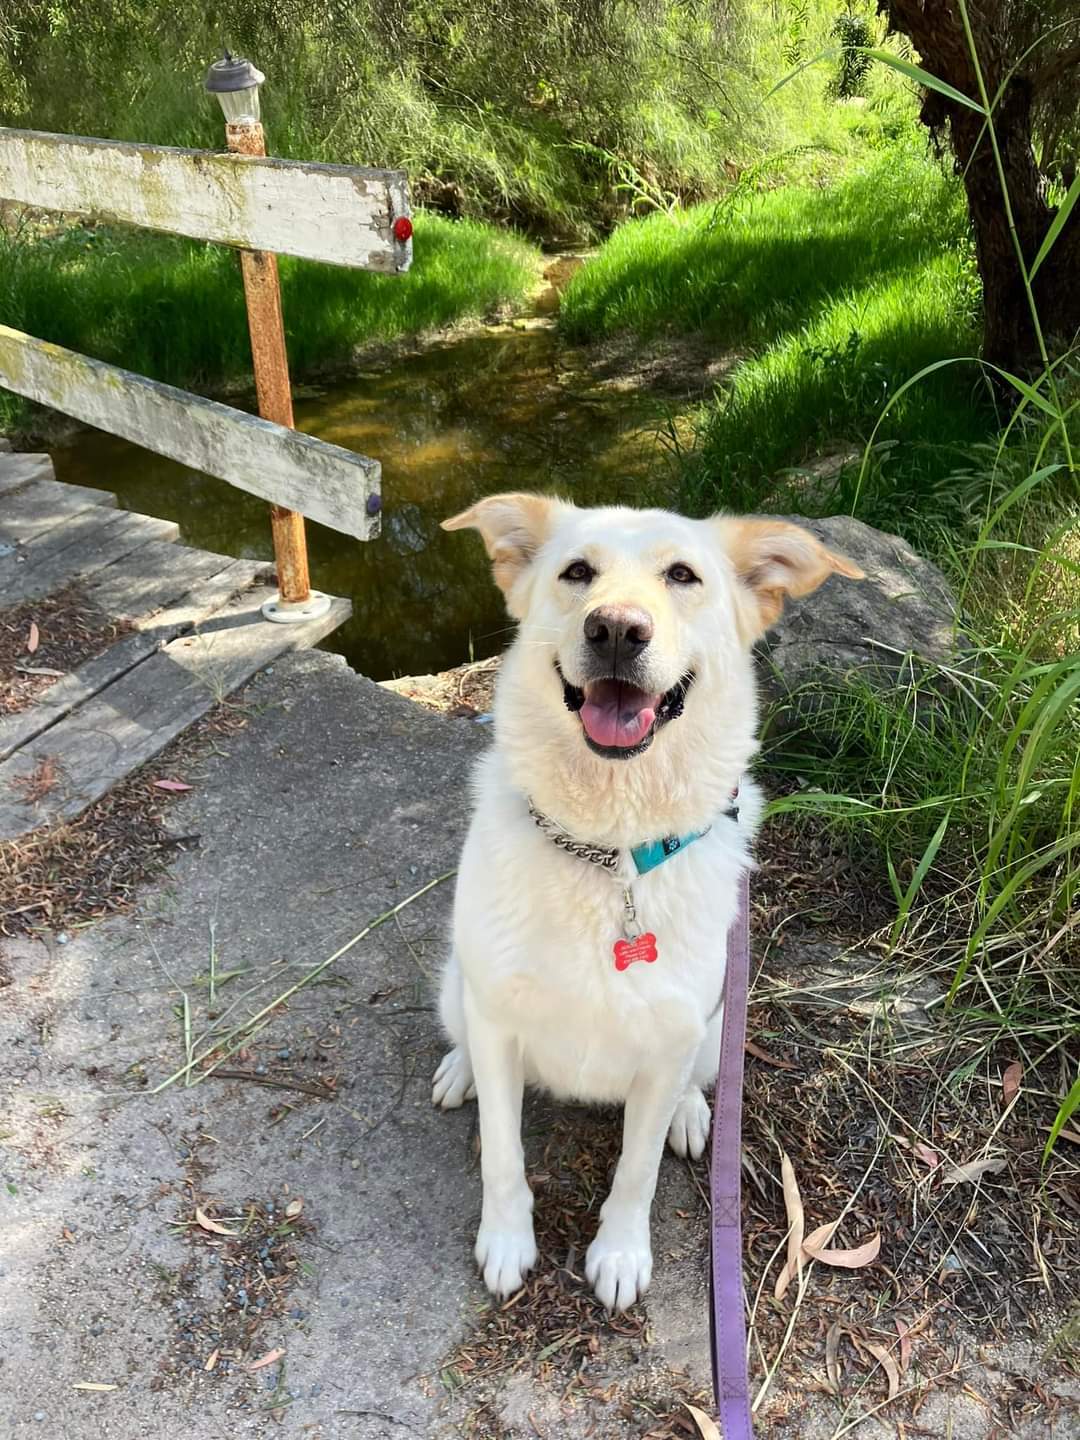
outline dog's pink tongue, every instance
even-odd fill
[[[579,714],[587,734],[597,745],[625,748],[635,746],[646,736],[655,719],[655,710],[660,698],[617,680],[605,680],[586,686],[586,697]]]

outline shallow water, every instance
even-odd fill
[[[476,535],[442,533],[438,522],[485,494],[507,489],[551,490],[585,503],[638,501],[662,491],[670,476],[669,456],[658,435],[666,416],[663,402],[640,390],[619,389],[597,379],[584,351],[563,347],[550,321],[536,319],[465,335],[399,358],[318,392],[298,387],[297,427],[382,461],[383,528],[378,540],[361,542],[308,522],[312,585],[353,600],[354,616],[326,644],[374,679],[433,671],[496,652],[504,645],[508,623]],[[58,479],[113,490],[124,508],[178,521],[183,542],[233,556],[272,559],[267,504],[253,496],[98,431],[85,431],[52,451]]]

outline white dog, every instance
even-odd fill
[[[517,1291],[537,1256],[520,1131],[523,1084],[541,1085],[560,1098],[625,1104],[622,1152],[584,1268],[599,1298],[610,1309],[624,1309],[644,1293],[651,1277],[650,1213],[665,1137],[678,1156],[703,1154],[711,1118],[704,1093],[718,1069],[725,944],[760,807],[758,792],[746,779],[758,722],[751,645],[781,613],[784,596],[805,596],[834,572],[857,579],[862,573],[799,526],[769,518],[692,520],[656,510],[585,509],[533,494],[490,496],[443,526],[480,530],[518,633],[500,669],[495,706],[495,745],[477,766],[475,807],[458,874],[451,953],[443,977],[440,1015],[454,1045],[434,1074],[433,1100],[450,1109],[476,1094],[479,1104],[483,1201],[475,1254],[489,1290],[502,1297]]]

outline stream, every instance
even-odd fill
[[[661,433],[681,404],[598,362],[596,352],[564,345],[550,316],[540,314],[425,344],[324,388],[296,386],[296,427],[382,461],[383,523],[381,537],[365,543],[307,522],[313,586],[352,599],[353,618],[324,643],[362,673],[376,679],[438,671],[503,649],[509,624],[476,536],[442,533],[438,523],[485,494],[512,489],[549,490],[582,503],[634,502],[671,484],[671,461]],[[182,542],[237,557],[272,560],[267,502],[101,432],[84,429],[51,450],[58,480],[110,489],[126,509],[178,521]]]

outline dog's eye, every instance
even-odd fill
[[[590,564],[583,560],[577,560],[569,565],[561,574],[559,578],[564,581],[577,584],[588,584],[594,577],[596,572]]]
[[[686,563],[678,562],[669,567],[665,573],[665,577],[669,583],[680,585],[686,585],[701,583],[700,578]]]

